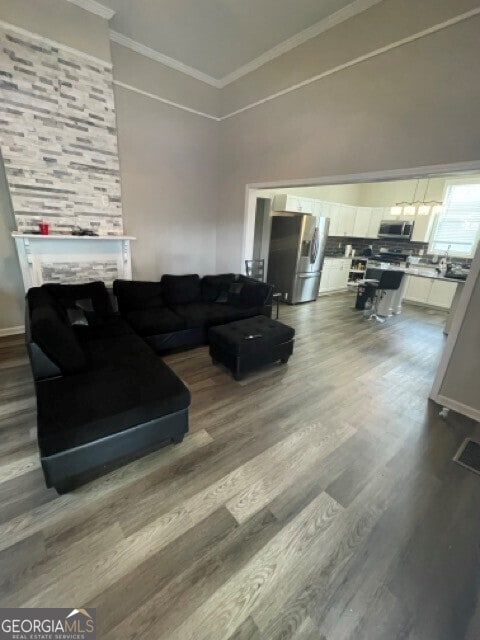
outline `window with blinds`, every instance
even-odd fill
[[[473,257],[480,235],[480,183],[471,183],[469,184],[452,184],[447,187],[446,195],[444,200],[443,211],[439,215],[433,231],[429,247],[429,253],[447,253],[451,255],[465,257]]]

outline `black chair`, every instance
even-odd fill
[[[246,276],[262,282],[264,281],[264,277],[265,259],[259,259],[257,260],[245,260],[245,264]]]
[[[369,320],[374,319],[383,324],[386,320],[386,316],[382,316],[378,314],[378,308],[381,301],[389,291],[399,290],[404,275],[403,271],[391,270],[383,270],[378,280],[372,279],[366,279],[365,282],[371,291],[371,295],[369,308],[365,310],[365,315]]]

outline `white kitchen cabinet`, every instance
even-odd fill
[[[434,220],[434,214],[427,215],[418,215],[415,217],[414,226],[413,232],[411,237],[411,241],[418,242],[429,242],[433,226]]]
[[[329,236],[344,237],[352,237],[354,229],[356,208],[352,206],[335,203],[330,203],[329,216],[330,219]]]
[[[355,212],[354,217],[353,237],[362,238],[367,238],[372,212],[372,207],[357,207]]]
[[[347,237],[352,237],[354,229],[356,212],[356,207],[348,205],[340,205],[340,221],[339,225],[340,235]]]
[[[330,284],[332,277],[332,268],[328,264],[324,263],[324,268],[323,266],[322,272],[319,290],[319,293],[324,293],[330,291]]]
[[[273,210],[281,212],[293,212],[314,214],[315,199],[301,197],[289,194],[276,194],[273,199]]]
[[[413,276],[408,276],[409,279],[407,284],[404,299],[427,304],[433,282],[433,279]]]
[[[323,293],[331,291],[338,291],[347,288],[351,259],[335,258],[325,258],[320,285],[319,293]]]
[[[429,295],[428,302],[429,305],[450,309],[455,293],[457,285],[455,282],[433,281],[432,287]]]
[[[340,220],[339,205],[335,203],[330,203],[329,206],[328,216],[330,220],[328,235],[331,236],[339,236],[339,226]]]
[[[385,218],[385,211],[383,207],[372,207],[371,212],[366,238],[377,238],[380,225],[381,221]]]
[[[410,301],[427,306],[450,309],[456,289],[458,283],[416,276],[408,276],[408,281],[404,297],[405,301]]]

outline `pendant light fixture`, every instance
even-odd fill
[[[422,200],[417,200],[417,195],[420,185],[420,179],[417,179],[412,201],[397,202],[395,206],[392,206],[390,211],[392,216],[398,216],[402,215],[407,216],[413,216],[417,215],[422,216],[426,216],[433,212],[435,214],[443,212],[443,203],[436,200],[427,201],[427,195],[429,187],[430,178],[428,178],[426,184],[424,195]]]

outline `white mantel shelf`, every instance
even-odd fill
[[[113,240],[117,241],[126,240],[136,240],[136,238],[132,236],[115,236],[111,235],[107,236],[82,236],[62,234],[28,234],[17,232],[12,232],[12,237],[16,238],[43,239],[47,240],[51,239],[68,240]]]
[[[17,249],[25,290],[50,282],[69,283],[73,284],[102,279],[109,287],[115,279],[132,279],[130,246],[135,237],[122,235],[84,236],[61,234],[46,235],[13,231],[12,235]]]

